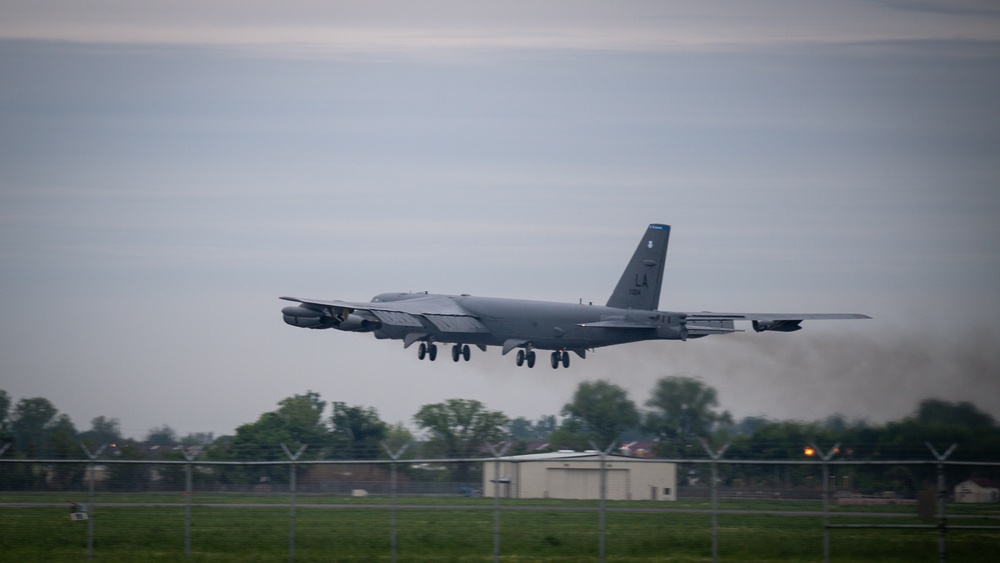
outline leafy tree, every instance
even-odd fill
[[[976,406],[969,402],[952,403],[937,399],[924,399],[919,406],[915,418],[917,423],[925,426],[950,427],[961,427],[976,430],[996,428],[996,421],[990,415],[979,410]]]
[[[146,443],[151,446],[164,447],[176,446],[178,442],[176,431],[168,425],[165,424],[160,427],[150,429],[146,438]]]
[[[240,459],[257,459],[274,460],[287,458],[280,446],[283,442],[293,453],[302,445],[308,445],[310,453],[314,456],[323,450],[329,442],[329,433],[322,416],[326,406],[317,393],[310,391],[303,395],[295,395],[280,401],[278,410],[262,414],[256,423],[244,424],[237,428],[233,443]]]
[[[404,445],[408,445],[414,443],[414,437],[412,433],[401,421],[397,423],[387,427],[384,442],[391,452],[395,453],[399,451]],[[412,457],[413,453],[412,448],[408,448],[404,453],[404,457]]]
[[[301,459],[318,459],[325,451],[330,442],[330,434],[322,418],[326,405],[317,393],[309,391],[304,395],[296,395],[279,401],[277,410],[262,414],[256,422],[239,426],[231,439],[219,440],[217,447],[213,448],[210,455],[214,459],[257,461],[276,461],[289,459],[280,446],[284,444],[294,454],[302,444],[309,446]],[[265,481],[286,482],[288,469],[275,466],[257,469],[231,468],[219,472],[225,481],[240,483]]]
[[[99,416],[92,419],[91,424],[91,429],[80,434],[80,439],[85,442],[93,452],[102,445],[112,445],[123,441],[119,428],[119,423],[117,419]]]
[[[429,449],[445,457],[464,458],[476,456],[487,442],[496,442],[505,437],[508,418],[501,412],[487,410],[481,402],[474,400],[450,399],[445,402],[425,405],[414,416],[414,420],[419,427],[430,432]]]
[[[583,421],[575,417],[568,417],[563,420],[561,425],[550,433],[549,432],[548,438],[551,448],[555,450],[570,450],[583,451],[591,448],[591,442],[595,440],[594,434],[588,429]]]
[[[190,433],[180,439],[180,444],[185,447],[198,446],[207,446],[213,443],[214,439],[214,433],[210,432],[196,432],[194,433]]]
[[[10,408],[11,402],[9,394],[4,390],[0,389],[0,440],[6,440],[8,439],[6,435],[8,430],[8,419],[10,412]]]
[[[668,376],[658,380],[646,405],[654,409],[647,414],[644,426],[647,431],[657,436],[661,443],[660,453],[670,456],[682,455],[686,448],[697,438],[708,438],[720,423],[732,424],[732,418],[728,411],[716,412],[718,402],[716,390],[697,379],[684,376]]]
[[[59,414],[47,429],[45,444],[45,457],[56,459],[78,459],[84,456],[77,440],[77,432],[69,416],[64,414]],[[82,483],[83,473],[83,466],[72,464],[54,464],[49,478],[51,486],[58,488],[68,488]]]
[[[536,422],[533,427],[536,438],[544,438],[546,437],[558,428],[558,423],[555,415],[542,415]]]
[[[15,442],[19,451],[27,457],[40,457],[44,450],[46,435],[58,412],[51,402],[44,398],[25,398],[20,400],[14,408],[11,427]]]
[[[564,406],[563,413],[580,421],[584,425],[579,429],[589,434],[597,441],[597,445],[602,448],[619,439],[625,431],[638,425],[640,417],[634,402],[628,399],[626,390],[605,380],[598,380],[591,382],[581,382],[574,394],[572,401]]]
[[[514,439],[525,440],[534,438],[534,430],[531,421],[522,416],[511,420],[509,423],[509,432]]]
[[[334,402],[332,415],[330,421],[334,440],[346,457],[357,459],[373,459],[379,457],[382,451],[380,443],[386,436],[388,429],[388,425],[379,418],[377,410],[371,407],[349,406],[342,402]]]
[[[524,417],[518,417],[510,421],[509,426],[509,432],[514,439],[523,441],[541,439],[545,439],[554,431],[559,427],[555,415],[541,416],[535,423]]]

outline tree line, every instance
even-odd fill
[[[423,406],[411,417],[420,439],[403,423],[390,424],[382,420],[376,408],[323,400],[317,392],[309,391],[279,400],[276,409],[262,414],[256,421],[240,425],[232,435],[216,437],[207,432],[180,436],[168,425],[150,429],[142,441],[122,436],[116,419],[102,416],[92,419],[89,430],[78,431],[68,415],[60,413],[46,398],[22,398],[14,404],[6,391],[0,389],[0,446],[10,444],[3,456],[30,459],[86,459],[80,443],[94,451],[102,445],[112,445],[116,455],[143,458],[164,454],[177,446],[196,447],[208,458],[220,460],[287,460],[282,444],[293,450],[307,444],[303,459],[382,459],[406,445],[409,457],[471,458],[488,455],[487,444],[511,443],[508,452],[602,449],[614,443],[650,441],[655,456],[678,459],[707,457],[700,441],[705,440],[717,447],[729,443],[729,458],[771,460],[802,459],[809,444],[827,448],[839,443],[840,459],[930,459],[927,442],[942,450],[953,443],[960,445],[950,459],[969,461],[997,461],[1000,450],[1000,427],[995,419],[971,403],[924,399],[912,415],[879,425],[835,415],[819,421],[772,420],[764,417],[748,417],[735,421],[728,411],[720,410],[716,390],[699,379],[683,376],[666,376],[658,380],[641,409],[623,388],[607,380],[582,381],[559,414],[544,415],[533,421],[520,417],[512,418],[476,400],[457,398]]]

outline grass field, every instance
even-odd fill
[[[192,499],[191,561],[288,561],[289,552],[289,514],[286,495],[198,495]],[[493,556],[493,500],[444,497],[400,498],[397,519],[398,561],[491,561]],[[354,498],[300,495],[296,515],[295,561],[390,561],[390,512],[387,498]],[[185,496],[162,494],[158,495],[99,495],[94,520],[94,561],[184,561]],[[598,515],[595,501],[502,501],[500,558],[504,561],[570,562],[598,560]],[[706,501],[680,501],[672,503],[610,502],[606,520],[606,561],[706,561],[711,559],[711,518],[710,513],[626,512],[631,509],[708,509]],[[818,502],[722,501],[720,510],[793,511],[797,514],[719,514],[719,558],[724,561],[816,561],[822,559],[822,518],[798,513],[822,510]],[[66,495],[0,495],[0,502],[25,504],[0,506],[0,561],[78,561],[86,558],[88,521],[70,521],[68,508],[44,503],[64,503]],[[937,535],[934,530],[890,529],[831,529],[831,561],[937,561]],[[949,530],[948,551],[950,561],[995,561],[1000,530]],[[918,524],[912,507],[852,507],[851,516],[836,516],[836,523]],[[949,505],[949,512],[996,517],[999,508]],[[963,524],[998,525],[999,521],[976,518],[950,521]]]

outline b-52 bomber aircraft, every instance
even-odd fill
[[[609,300],[605,306],[458,295],[441,295],[425,293],[386,293],[375,296],[370,302],[346,302],[280,297],[299,304],[282,309],[285,323],[297,327],[373,333],[376,338],[402,340],[405,348],[419,342],[418,359],[436,360],[438,343],[450,343],[452,360],[470,360],[470,344],[486,352],[488,346],[501,346],[503,356],[516,349],[516,364],[532,367],[536,364],[536,350],[550,350],[552,368],[570,367],[570,351],[585,359],[587,350],[645,340],[683,340],[736,332],[735,321],[749,321],[755,331],[797,332],[805,320],[836,319],[868,319],[867,315],[843,313],[805,314],[682,312],[658,310],[670,225],[653,224],[648,227]]]

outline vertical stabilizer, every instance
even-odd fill
[[[658,307],[670,230],[670,225],[650,224],[646,231],[607,304],[608,307],[625,309],[656,310]]]

